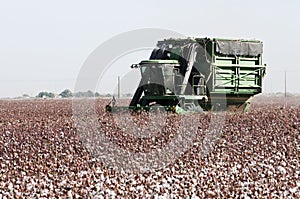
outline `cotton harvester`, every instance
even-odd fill
[[[168,111],[172,111],[176,112],[200,109],[206,111],[220,108],[232,111],[247,111],[253,96],[262,92],[262,80],[265,74],[265,70],[266,66],[262,62],[263,42],[256,40],[242,40],[207,38],[199,38],[175,39],[171,38],[162,41],[158,41],[157,46],[152,52],[149,60],[142,61],[138,64],[133,64],[130,68],[139,68],[141,72],[141,80],[128,108],[131,110],[150,110],[153,105],[158,105]],[[109,105],[105,108],[109,111],[116,110],[121,107]]]

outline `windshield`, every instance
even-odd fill
[[[145,64],[140,66],[141,73],[143,82],[143,85],[146,85],[146,90],[153,95],[158,94],[156,90],[160,90],[159,94],[165,93],[175,93],[175,78],[176,74],[175,71],[179,71],[174,67],[177,65],[172,65],[172,67],[169,63],[168,65],[164,64]],[[157,88],[158,86],[162,88],[158,89]]]

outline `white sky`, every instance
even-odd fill
[[[172,30],[188,36],[205,37],[253,38],[264,41],[264,61],[267,65],[267,75],[264,82],[264,92],[273,92],[284,91],[284,75],[283,71],[287,71],[288,92],[300,92],[299,80],[300,68],[298,60],[300,45],[300,1],[261,1],[257,0],[247,1],[230,0],[226,1],[161,1],[157,0],[147,1],[136,0],[118,1],[94,1],[54,0],[50,1],[32,0],[20,1],[12,0],[10,1],[0,1],[0,97],[12,97],[19,96],[25,93],[35,96],[38,92],[44,90],[59,93],[66,88],[74,89],[74,85],[81,66],[93,50],[103,42],[118,34],[128,31],[141,28],[159,28]],[[142,51],[122,58],[114,63],[115,68],[122,67],[129,68],[130,64],[149,57],[150,52]],[[115,69],[106,80],[112,87],[99,85],[100,91],[107,92],[112,92],[116,78],[120,74]]]

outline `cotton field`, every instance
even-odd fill
[[[300,198],[300,97],[290,96],[286,98],[265,96],[257,96],[254,100],[249,112],[237,114],[227,113],[224,118],[224,122],[220,135],[214,139],[214,143],[209,153],[203,153],[203,140],[208,132],[212,114],[193,114],[192,118],[198,121],[187,126],[185,130],[195,124],[197,129],[190,146],[177,157],[154,170],[137,171],[132,172],[113,167],[107,163],[106,159],[92,153],[89,147],[80,134],[83,130],[91,133],[94,122],[99,123],[108,139],[122,150],[128,150],[134,153],[142,152],[146,154],[152,150],[158,150],[163,147],[180,133],[178,119],[178,115],[170,114],[163,125],[157,123],[157,127],[150,130],[155,133],[143,138],[139,138],[131,134],[132,126],[121,125],[112,117],[112,113],[105,113],[105,106],[109,100],[97,99],[95,104],[96,121],[89,121],[89,115],[86,116],[87,125],[79,130],[74,113],[71,99],[41,100],[0,100],[0,198],[176,198],[180,197],[185,198]],[[130,115],[137,125],[148,125],[147,113]],[[97,132],[93,132],[95,136],[93,143],[101,144],[101,140],[97,140]]]

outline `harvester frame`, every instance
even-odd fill
[[[142,78],[128,108],[132,110],[149,110],[154,104],[158,104],[168,111],[174,111],[187,110],[196,111],[200,109],[205,110],[218,109],[234,111],[247,111],[253,96],[262,92],[262,80],[265,74],[266,65],[262,63],[263,42],[256,40],[226,39],[210,38],[198,38],[176,39],[171,38],[162,41],[158,41],[157,46],[152,52],[149,60],[142,61],[138,64],[133,64],[130,68],[139,68],[141,71]],[[107,106],[107,110],[112,111],[118,108],[114,106]]]

